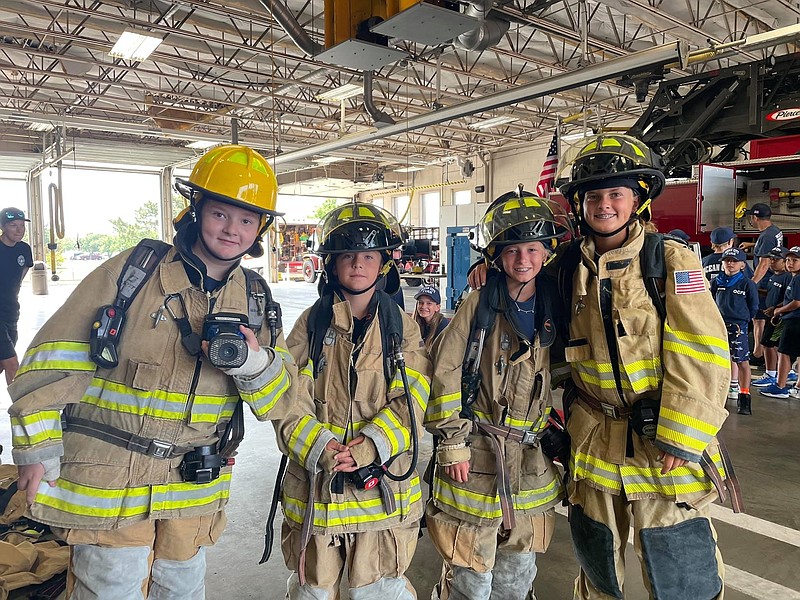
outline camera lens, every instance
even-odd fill
[[[226,361],[230,361],[236,357],[238,353],[238,349],[236,345],[230,342],[227,342],[220,345],[218,349],[218,354],[220,359]]]

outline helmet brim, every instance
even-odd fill
[[[284,213],[257,207],[227,196],[216,193],[184,179],[176,179],[175,187],[181,194],[191,202],[193,202],[194,192],[200,192],[205,199],[211,199],[238,207],[259,214],[264,214],[273,218],[269,222],[276,217],[286,215]]]

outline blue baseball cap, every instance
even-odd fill
[[[423,285],[420,289],[414,296],[415,301],[422,296],[428,296],[432,299],[435,304],[441,304],[441,298],[439,290],[435,286],[429,285]]]
[[[766,204],[762,203],[755,203],[750,209],[746,210],[744,214],[747,216],[751,215],[763,219],[769,218],[772,214],[770,206]]]
[[[743,250],[736,248],[729,248],[722,253],[722,260],[733,260],[742,262],[746,262],[746,256]]]
[[[716,245],[723,244],[729,241],[735,237],[735,234],[732,228],[728,227],[718,227],[711,232],[710,237],[711,243]]]
[[[669,230],[668,235],[679,238],[684,241],[689,241],[690,237],[687,233],[680,229],[674,229],[670,231]]]
[[[789,251],[788,248],[782,247],[781,245],[770,250],[769,254],[770,258],[780,259],[783,258],[785,259]]]

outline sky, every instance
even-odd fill
[[[81,170],[64,168],[62,172],[62,191],[66,237],[74,238],[83,236],[88,233],[107,234],[114,233],[109,220],[120,217],[129,221],[133,220],[135,210],[146,202],[159,200],[159,175],[150,174]],[[325,198],[302,196],[282,196],[278,198],[277,210],[286,213],[285,220],[290,223],[309,223],[309,215],[323,202]],[[24,181],[12,181],[0,178],[0,207],[15,206],[27,211],[26,185]],[[43,174],[42,180],[45,223],[49,223],[48,187],[51,181],[55,182],[55,169]]]

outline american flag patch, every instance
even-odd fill
[[[685,294],[696,293],[705,291],[705,279],[701,270],[686,270],[684,271],[677,271],[674,273],[675,283],[675,294]]]

